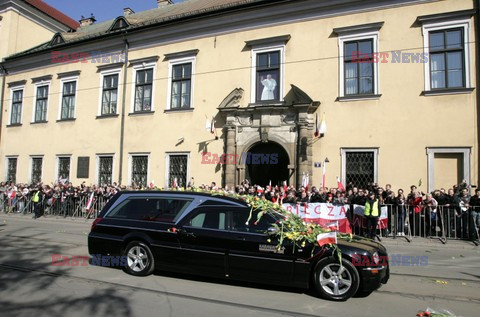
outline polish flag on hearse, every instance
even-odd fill
[[[335,231],[331,232],[323,233],[317,235],[317,241],[320,246],[322,246],[328,244],[337,244],[337,232]]]

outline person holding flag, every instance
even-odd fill
[[[93,190],[90,195],[86,205],[87,219],[89,218],[91,211],[92,208],[94,203],[95,198],[94,197],[95,192]]]

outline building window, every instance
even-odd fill
[[[375,22],[373,23],[341,27],[332,29],[338,35],[339,59],[339,101],[370,98],[379,98],[379,85],[379,60],[380,56],[379,49],[379,42],[380,30],[384,23],[382,22]]]
[[[111,75],[105,75],[103,78],[102,104],[101,107],[101,115],[117,114],[118,87],[118,83],[119,75],[117,74],[113,74]]]
[[[58,170],[57,172],[58,176],[58,180],[63,183],[70,181],[70,157],[58,157]]]
[[[64,82],[63,84],[62,99],[61,110],[61,114],[60,118],[61,120],[72,119],[75,117],[75,105],[76,85],[76,81],[71,81],[69,82]]]
[[[344,78],[345,96],[352,95],[374,94],[374,75],[373,52],[373,39],[365,39],[363,40],[344,42]]]
[[[7,158],[7,181],[10,182],[16,183],[17,164],[17,159],[16,157],[14,158]]]
[[[22,103],[23,99],[23,90],[15,90],[17,91],[13,91],[12,102],[11,112],[10,123],[12,125],[17,124],[21,124]]]
[[[135,96],[134,108],[134,112],[151,111],[152,109],[152,96],[153,74],[153,69],[146,69],[144,70],[137,70],[136,73]]]
[[[49,86],[39,86],[41,87],[37,87],[36,97],[35,110],[34,118],[34,122],[46,122],[47,120],[47,110],[48,94]]]
[[[148,155],[134,155],[136,156],[132,156],[131,169],[132,172],[131,177],[131,184],[134,186],[143,187],[147,187],[148,169]]]
[[[424,44],[424,53],[428,58],[428,62],[424,63],[425,77],[425,89],[426,95],[432,95],[443,92],[441,90],[454,91],[466,91],[472,88],[472,79],[470,66],[471,62],[470,53],[470,18],[450,20],[441,19],[439,20],[432,20],[430,16],[418,17],[422,24],[422,28]]]
[[[352,184],[357,187],[362,188],[366,188],[370,184],[377,182],[377,170],[378,162],[377,164],[378,149],[341,149],[342,159],[342,179],[345,184]]]
[[[192,70],[192,63],[184,63],[182,64],[172,65],[171,102],[171,109],[190,108],[191,104],[191,92]]]
[[[188,155],[184,154],[168,154],[168,182],[167,187],[176,187],[174,186],[182,187],[187,187],[188,167]]]
[[[113,156],[101,156],[100,158],[99,156],[98,171],[98,184],[101,185],[109,185],[113,183]]]
[[[34,184],[40,183],[42,180],[42,172],[43,158],[39,157],[32,157],[32,162],[31,160],[32,165],[31,172],[31,182]]]
[[[281,51],[275,51],[265,52],[256,54],[256,95],[255,102],[274,101],[279,101],[280,99],[278,82],[279,84],[281,81],[281,73],[280,69],[281,57]]]
[[[463,29],[451,29],[447,30],[434,31],[429,33],[430,67],[431,89],[460,88],[465,86],[465,70],[464,55],[465,57],[463,38]]]

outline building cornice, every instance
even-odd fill
[[[421,24],[430,23],[434,23],[443,21],[448,20],[463,18],[470,18],[477,13],[477,9],[472,9],[468,10],[465,10],[448,12],[437,14],[419,16],[416,21]]]
[[[166,60],[175,59],[189,57],[195,56],[198,54],[199,50],[197,49],[192,49],[194,50],[190,50],[179,52],[164,54],[165,61]]]
[[[19,80],[21,81],[16,81],[7,83],[8,88],[12,88],[25,85],[27,81],[25,80]]]
[[[370,23],[366,24],[349,26],[345,27],[334,28],[333,31],[336,34],[340,36],[347,34],[354,33],[361,33],[368,32],[379,31],[380,29],[384,24],[383,20],[382,22]]]
[[[13,56],[6,59],[7,69],[15,68],[11,73],[16,73],[26,69],[48,67],[51,58],[50,53],[51,49],[69,51],[67,50],[83,51],[80,48],[98,46],[100,42],[102,47],[115,46],[122,47],[123,40],[126,35],[130,44],[130,51],[208,37],[229,34],[242,31],[313,20],[389,8],[438,1],[436,0],[358,0],[306,1],[294,1],[287,0],[279,2],[263,1],[256,7],[248,6],[186,18],[182,20],[175,20],[144,26],[121,33],[107,34],[89,39],[85,39],[77,42],[58,45],[52,48],[17,56]],[[161,27],[161,31],[151,32],[152,28],[158,30]]]
[[[266,38],[259,39],[253,40],[245,41],[246,46],[251,47],[266,45],[279,44],[277,43],[285,44],[291,39],[291,35],[287,34],[289,35],[284,35]]]
[[[36,83],[40,82],[49,81],[53,78],[53,75],[44,75],[46,76],[36,77],[31,79],[32,81],[32,83]]]
[[[70,30],[69,27],[50,17],[44,13],[40,11],[21,1],[8,0],[0,4],[0,13],[12,10],[30,20],[35,23],[40,25],[50,31],[54,33],[59,32],[66,32]]]
[[[81,71],[82,70],[75,70],[77,71],[72,71],[57,73],[57,78],[59,79],[69,77],[75,77],[80,75]]]

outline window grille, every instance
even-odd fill
[[[58,176],[59,180],[65,181],[69,181],[70,171],[70,157],[59,157],[58,160]]]
[[[373,183],[375,175],[374,172],[374,152],[346,152],[346,184],[353,183],[357,187],[362,188],[366,188],[369,183]]]
[[[7,182],[8,181],[15,183],[16,183],[17,162],[17,158],[8,158],[7,178]]]
[[[41,182],[42,174],[42,169],[43,159],[41,158],[32,158],[32,169],[31,180],[33,184],[35,184]]]
[[[132,181],[132,185],[136,186],[147,187],[148,165],[148,156],[133,156],[132,159],[132,175],[131,179]]]
[[[187,169],[188,159],[187,155],[170,155],[169,158],[169,187],[173,186],[175,180],[176,178],[177,186],[182,187],[186,187],[187,183]]]
[[[112,177],[113,165],[113,159],[112,155],[107,157],[100,157],[99,160],[99,185],[109,185],[113,183]]]

